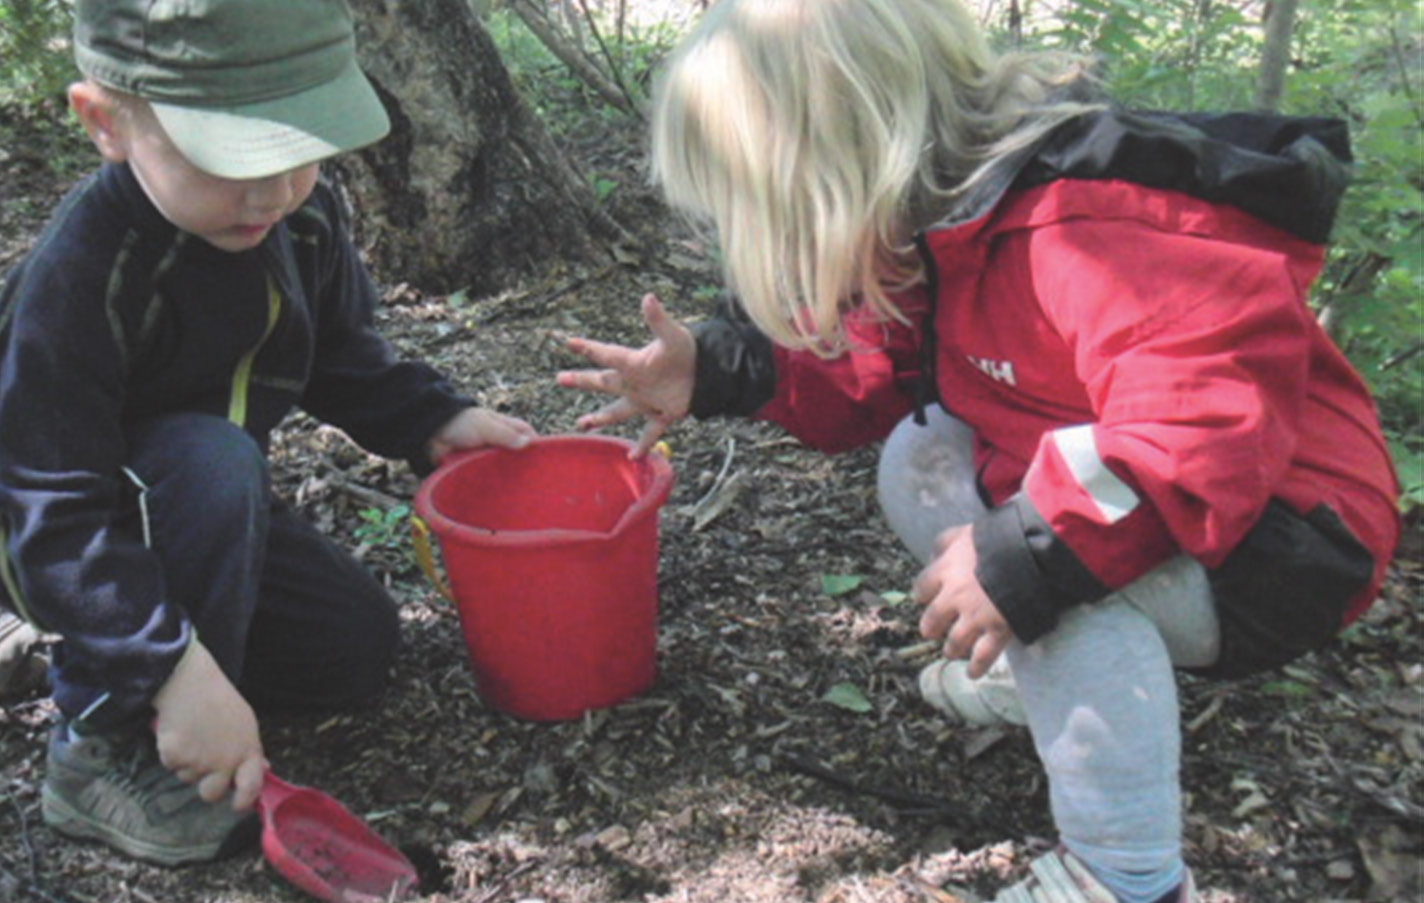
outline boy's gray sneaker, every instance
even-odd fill
[[[33,626],[10,611],[0,609],[0,698],[11,698],[21,696],[42,685],[45,679],[48,663],[43,651],[42,636]]]
[[[195,786],[185,784],[160,763],[153,735],[146,730],[123,733],[72,734],[63,722],[52,733],[48,750],[46,778],[42,790],[42,811],[45,822],[56,831],[72,837],[100,840],[134,857],[167,866],[219,859],[250,847],[260,835],[260,821],[255,811],[236,813],[227,799],[211,804],[201,800]]]

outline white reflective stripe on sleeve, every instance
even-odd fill
[[[1140,501],[1136,493],[1104,464],[1097,451],[1092,426],[1082,425],[1054,431],[1051,436],[1068,468],[1083,490],[1093,501],[1104,520],[1111,525],[1133,511]]]

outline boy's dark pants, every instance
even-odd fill
[[[255,709],[306,709],[348,707],[369,701],[383,687],[398,643],[399,622],[393,600],[361,564],[272,495],[268,463],[251,436],[224,419],[209,415],[179,413],[150,420],[132,434],[129,467],[147,488],[143,494],[153,549],[163,569],[169,599],[184,607],[201,641]],[[66,672],[93,673],[62,647],[55,660],[54,697],[67,717],[76,717],[100,696],[101,688],[65,681]],[[105,711],[102,705],[89,720],[99,727],[148,714]],[[120,519],[122,529],[143,530],[138,497]]]

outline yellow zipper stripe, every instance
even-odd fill
[[[43,625],[39,625],[29,612],[12,568],[8,552],[8,532],[0,527],[0,581],[7,592],[16,612],[22,619],[43,629]]]
[[[259,341],[240,359],[234,374],[228,416],[229,421],[240,427],[245,425],[250,377],[254,360],[273,331],[280,315],[282,302],[281,295],[275,283],[269,276],[267,282],[269,291],[267,324]]]

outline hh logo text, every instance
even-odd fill
[[[978,369],[996,381],[1012,386],[1017,386],[1012,361],[999,361],[977,358],[973,356],[966,355],[967,360]]]

